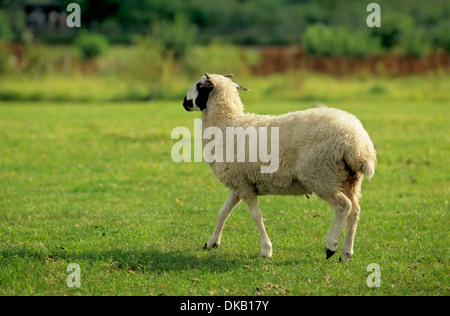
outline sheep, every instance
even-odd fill
[[[279,165],[277,171],[270,173],[264,173],[260,171],[261,161],[251,162],[247,160],[243,162],[213,161],[208,163],[214,174],[229,190],[228,197],[219,212],[216,227],[211,237],[205,244],[203,248],[208,250],[219,247],[224,224],[234,208],[242,201],[246,203],[258,228],[262,247],[260,255],[264,257],[271,257],[273,252],[272,244],[265,229],[258,201],[259,195],[316,195],[331,205],[335,211],[334,219],[326,238],[326,259],[330,258],[337,250],[339,237],[347,219],[347,229],[340,260],[345,262],[351,259],[353,252],[354,239],[360,212],[358,201],[361,195],[361,185],[364,175],[370,180],[374,174],[377,161],[373,143],[359,120],[353,115],[341,110],[322,106],[276,116],[245,113],[238,90],[248,90],[232,81],[233,75],[219,75],[206,73],[187,93],[183,101],[183,107],[188,111],[201,111],[202,128],[203,132],[210,127],[220,128],[225,141],[228,127],[279,127]],[[253,144],[246,144],[248,152]],[[203,138],[203,146],[207,145],[207,140]]]

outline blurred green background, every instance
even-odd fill
[[[319,72],[337,76],[361,75],[367,77],[393,77],[409,75],[445,74],[450,66],[450,2],[442,0],[422,1],[401,0],[376,2],[381,6],[381,28],[370,28],[366,25],[368,1],[302,0],[231,0],[227,1],[151,0],[87,0],[79,1],[57,0],[0,0],[0,100],[105,101],[121,101],[182,98],[187,86],[206,72],[215,73],[234,73],[241,78],[298,72]],[[72,2],[79,3],[81,10],[81,28],[71,28],[66,25],[67,5]]]

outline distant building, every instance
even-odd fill
[[[50,36],[57,36],[60,34],[70,33],[71,29],[66,26],[67,13],[64,7],[58,1],[46,1],[26,0],[22,2],[25,14],[26,26],[27,30],[31,32],[36,37],[49,35]]]

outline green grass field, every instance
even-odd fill
[[[280,92],[272,89],[261,80],[251,86],[254,94],[241,94],[248,111],[266,114],[277,114],[311,107],[314,99],[351,112],[360,119],[371,136],[377,150],[379,163],[373,181],[363,183],[362,211],[355,242],[355,253],[350,263],[340,263],[337,255],[325,261],[325,239],[333,217],[331,206],[321,200],[298,197],[265,196],[259,199],[265,223],[274,248],[274,256],[270,259],[259,258],[260,244],[258,231],[244,203],[232,213],[225,226],[221,245],[217,250],[203,251],[202,247],[214,229],[218,212],[227,195],[227,190],[214,177],[206,163],[174,163],[171,159],[171,147],[177,142],[170,137],[173,127],[186,126],[193,132],[193,120],[200,114],[184,112],[180,101],[161,101],[136,103],[72,102],[2,102],[0,106],[0,295],[422,295],[449,295],[449,227],[450,171],[449,162],[450,144],[449,93],[436,82],[423,85],[418,78],[397,80],[394,84],[336,80],[315,89],[305,81],[304,87],[311,95],[297,98],[293,94],[279,101]],[[66,280],[70,273],[66,269],[71,262],[80,265],[81,287],[68,287]],[[377,263],[381,270],[381,287],[368,287],[366,280],[372,272],[365,270],[370,263]],[[282,87],[281,77],[273,77],[272,82]],[[340,92],[339,86],[351,88],[346,95]],[[265,89],[267,95],[258,95],[258,88]]]

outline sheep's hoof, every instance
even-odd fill
[[[218,248],[219,245],[214,242],[212,246],[210,247],[208,247],[208,242],[206,242],[203,247],[203,250],[211,250],[213,248]]]
[[[271,258],[272,256],[272,252],[261,252],[260,255],[261,257],[266,258]]]
[[[328,259],[335,254],[336,251],[333,251],[327,248],[326,249],[326,259]]]
[[[342,262],[346,262],[350,261],[352,256],[351,255],[347,255],[343,254],[339,257],[339,261]]]

